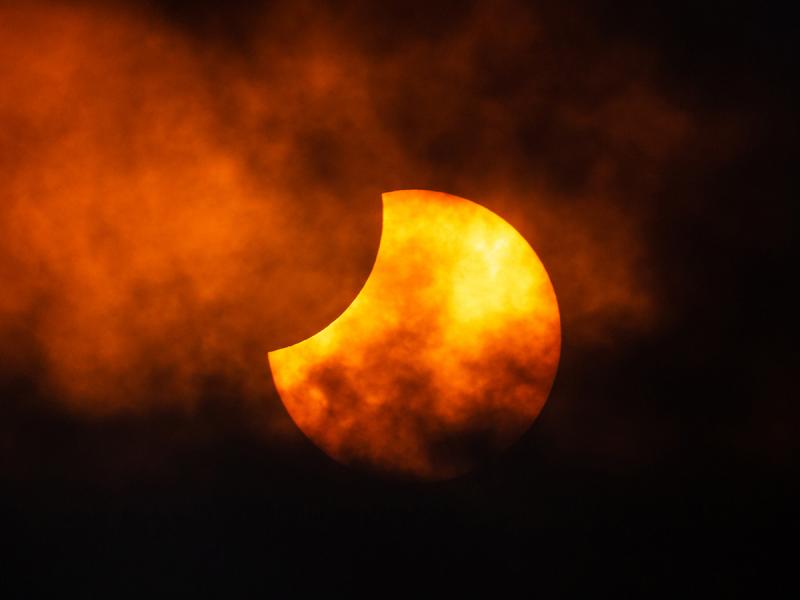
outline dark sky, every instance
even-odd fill
[[[0,172],[6,207],[0,208],[3,296],[0,306],[0,523],[8,558],[0,567],[0,585],[115,597],[131,592],[260,596],[282,588],[367,589],[376,595],[405,584],[419,590],[521,587],[529,595],[551,590],[565,595],[619,588],[640,595],[697,581],[716,596],[776,582],[792,566],[777,544],[797,534],[798,407],[795,400],[794,296],[790,292],[796,216],[797,40],[789,15],[758,5],[648,3],[388,2],[318,3],[152,1],[147,3],[36,3],[27,9],[0,2]],[[480,201],[512,222],[531,242],[550,272],[562,310],[563,344],[560,369],[548,403],[531,430],[512,449],[472,474],[449,482],[418,484],[387,481],[336,465],[294,429],[269,381],[263,354],[316,332],[347,306],[368,273],[379,240],[379,192],[428,187]],[[153,222],[180,221],[188,214],[212,225],[161,230]],[[236,234],[220,241],[207,235],[221,224]]]

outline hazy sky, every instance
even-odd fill
[[[669,517],[683,525],[723,498],[739,498],[720,520],[788,505],[798,411],[789,381],[797,353],[789,333],[788,252],[794,232],[796,184],[790,176],[797,133],[794,41],[785,17],[750,8],[692,8],[578,2],[562,8],[517,2],[212,3],[213,2],[0,2],[0,483],[11,508],[38,525],[16,530],[22,545],[65,528],[58,515],[62,498],[88,521],[95,493],[112,498],[108,528],[92,529],[99,536],[132,535],[118,516],[138,503],[159,506],[166,495],[178,503],[210,493],[205,509],[213,537],[246,497],[261,529],[291,523],[312,537],[327,527],[341,532],[367,497],[377,507],[355,538],[367,541],[372,530],[424,531],[441,511],[463,506],[443,527],[510,543],[502,528],[534,534],[537,514],[549,515],[554,527],[612,526],[628,506],[695,507]],[[271,384],[265,352],[299,341],[324,327],[348,305],[367,278],[380,238],[380,192],[415,188],[434,189],[473,199],[501,215],[526,237],[547,267],[559,300],[563,331],[562,359],[554,389],[536,425],[505,458],[449,488],[400,490],[364,480],[329,461],[295,430]],[[419,519],[398,510],[397,495],[420,510]],[[253,548],[238,523],[232,546]],[[303,527],[308,512],[321,515],[316,526]],[[499,531],[485,515],[502,515]]]

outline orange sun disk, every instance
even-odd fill
[[[555,293],[544,266],[524,238],[508,223],[490,211],[468,200],[437,192],[415,190],[384,193],[383,233],[374,267],[364,287],[346,311],[320,332],[298,344],[269,353],[268,358],[276,387],[292,419],[309,438],[335,460],[389,474],[425,479],[443,479],[463,474],[510,445],[528,429],[544,406],[556,372],[560,351],[560,317]]]

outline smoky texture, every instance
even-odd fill
[[[497,456],[528,428],[535,412],[526,402],[538,403],[538,390],[549,390],[551,373],[536,375],[543,365],[532,358],[525,360],[496,348],[489,348],[481,361],[467,366],[466,370],[477,374],[491,372],[493,376],[489,386],[476,382],[475,389],[461,398],[463,404],[469,407],[469,416],[456,424],[436,413],[436,399],[441,393],[435,378],[437,364],[409,366],[397,372],[397,362],[387,361],[384,345],[379,341],[363,350],[370,357],[355,374],[342,369],[341,361],[331,360],[313,368],[304,382],[305,389],[313,389],[330,399],[316,427],[327,432],[326,447],[334,447],[336,458],[379,474],[397,477],[449,477],[465,473]],[[411,342],[418,348],[424,344],[424,335],[409,336],[403,329],[383,332],[388,340],[404,336],[421,338]],[[518,386],[529,391],[515,399],[522,405],[510,406],[506,401]],[[381,373],[391,368],[391,389],[387,390],[375,373]],[[376,394],[386,394],[381,404],[370,408],[369,396]],[[308,432],[315,439],[318,430]]]
[[[355,5],[342,12],[298,2],[250,9],[234,44],[203,29],[202,24],[177,21],[154,5],[35,2],[24,6],[0,5],[0,275],[0,343],[7,372],[38,370],[40,385],[52,399],[81,415],[141,413],[165,407],[192,411],[209,377],[234,382],[246,404],[271,394],[263,365],[264,352],[301,340],[326,326],[351,302],[368,275],[380,238],[381,191],[422,187],[462,194],[501,214],[533,244],[549,268],[573,342],[582,348],[609,347],[619,332],[645,332],[659,322],[660,306],[646,266],[649,251],[636,201],[658,189],[662,169],[692,136],[692,120],[660,94],[649,77],[650,59],[616,44],[588,53],[563,43],[544,26],[552,16],[513,2],[478,2],[443,11],[425,32],[397,13],[390,28],[377,26],[385,17]]]

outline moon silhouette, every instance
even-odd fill
[[[433,191],[407,190],[383,194],[383,232],[374,266],[363,288],[345,311],[323,330],[302,342],[267,354],[276,389],[294,422],[316,445],[337,461],[392,475],[424,479],[444,479],[461,475],[509,446],[529,428],[542,409],[554,380],[560,353],[560,317],[555,293],[545,268],[529,244],[511,225],[489,210],[466,199]]]

